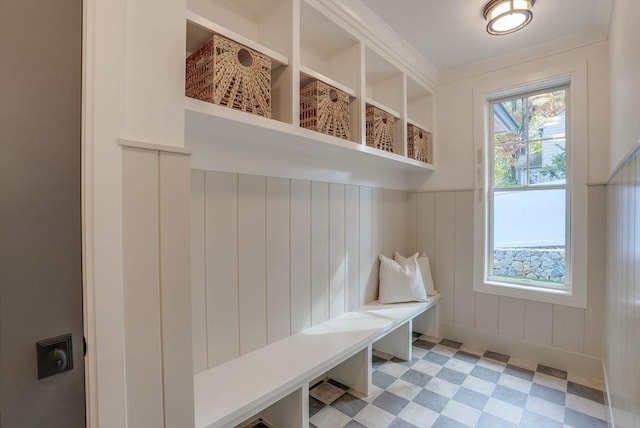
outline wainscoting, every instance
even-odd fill
[[[588,308],[582,309],[473,292],[473,191],[413,193],[360,186],[196,170],[192,170],[192,301],[194,357],[194,374],[227,361],[342,313],[377,297],[377,253],[390,255],[397,249],[409,254],[415,251],[425,251],[431,260],[436,287],[441,293],[441,332],[444,336],[571,371],[583,377],[601,379],[604,336],[605,236],[606,187],[593,185],[589,189],[589,235]]]
[[[191,171],[191,196],[192,308],[194,359],[194,374],[288,336],[372,300],[377,297],[377,254],[392,255],[394,250],[407,250],[407,222],[410,196],[407,192],[360,186],[196,170]]]
[[[640,357],[640,260],[640,159],[637,149],[616,171],[607,187],[608,225],[608,250],[606,312],[606,343],[607,351],[605,359],[611,412],[615,426],[627,427],[640,425],[640,415],[639,380],[638,361]]]
[[[589,199],[588,225],[589,230],[588,305],[586,310],[570,307],[473,292],[473,191],[432,192],[409,195],[408,250],[424,250],[430,258],[436,287],[441,293],[441,333],[446,337],[472,344],[476,344],[509,354],[526,358],[578,373],[586,377],[602,378],[600,359],[603,355],[604,330],[603,321],[605,278],[605,209],[606,194],[604,186],[591,186],[588,193]]]

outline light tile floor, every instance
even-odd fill
[[[438,339],[414,334],[413,361],[405,362],[374,351],[373,362],[373,385],[371,393],[366,397],[332,380],[321,381],[310,389],[310,426],[320,428],[453,427],[499,428],[506,427],[543,428],[568,427],[579,428],[606,427],[603,387],[597,382],[575,377],[570,373],[487,350],[472,348],[448,339]]]

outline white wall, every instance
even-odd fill
[[[192,226],[192,305],[194,360],[194,374],[283,338],[377,298],[377,254],[392,255],[394,250],[406,251],[408,192],[360,186],[209,171],[193,170],[191,198]]]
[[[610,138],[611,144],[609,168],[611,175],[624,158],[640,141],[640,27],[638,23],[640,19],[640,2],[633,0],[615,0],[613,6],[610,27],[609,41],[610,57],[610,77],[611,131]]]
[[[587,117],[581,118],[581,122],[576,125],[588,129],[588,141],[578,143],[588,150],[589,159],[588,176],[589,183],[605,183],[609,176],[608,157],[608,125],[609,121],[608,98],[608,47],[606,42],[599,42],[582,47],[548,55],[534,60],[527,60],[507,66],[499,64],[493,70],[486,63],[474,73],[473,69],[467,70],[469,76],[450,81],[443,75],[444,82],[438,86],[436,103],[436,115],[437,137],[435,144],[437,169],[421,190],[468,190],[474,188],[473,117],[473,88],[499,87],[499,82],[513,80],[513,76],[520,74],[532,75],[539,71],[543,75],[545,70],[554,70],[561,64],[572,64],[586,61],[588,70],[588,98],[590,102]]]
[[[608,229],[606,315],[606,347],[605,358],[612,422],[617,426],[640,426],[640,377],[638,369],[638,358],[640,354],[640,318],[638,299],[640,291],[639,241],[640,197],[637,190],[640,177],[640,161],[634,152],[640,140],[640,24],[640,2],[629,0],[616,0],[613,7],[610,32],[611,147],[610,166],[612,177],[608,187]],[[621,163],[628,155],[633,155],[627,162]]]
[[[441,331],[443,336],[567,370],[588,378],[602,378],[600,359],[603,355],[604,246],[605,208],[605,186],[591,186],[589,190],[589,242],[597,244],[589,246],[588,299],[590,303],[586,310],[571,307],[473,292],[473,191],[450,191],[417,193],[410,196],[409,210],[412,221],[409,225],[409,251],[425,251],[430,258],[436,287],[441,293]]]
[[[587,309],[580,309],[546,303],[540,303],[473,292],[473,227],[474,151],[474,91],[488,87],[500,87],[500,81],[513,82],[513,75],[546,76],[565,65],[586,64],[586,93],[579,97],[589,100],[588,115],[580,118],[576,126],[587,131],[587,140],[575,142],[588,153],[588,179],[590,183],[605,183],[608,177],[608,45],[604,41],[584,46],[561,51],[551,51],[546,55],[507,64],[503,60],[486,63],[443,77],[444,82],[439,86],[436,108],[437,142],[437,169],[423,188],[416,198],[417,238],[415,249],[424,250],[434,258],[436,286],[442,291],[442,329],[444,334],[468,342],[474,342],[516,355],[522,354],[560,368],[569,368],[586,376],[602,377],[599,359],[603,354],[604,249],[600,244],[604,238],[604,195],[602,186],[588,187],[588,208]]]

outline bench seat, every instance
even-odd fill
[[[195,412],[196,427],[227,427],[239,424],[279,401],[283,400],[287,417],[302,421],[308,420],[308,394],[309,382],[333,369],[336,375],[332,377],[367,395],[371,377],[371,349],[378,340],[384,351],[405,358],[410,358],[411,321],[438,303],[439,295],[435,295],[428,302],[385,305],[374,302],[324,322],[252,352],[195,375],[194,380]],[[384,343],[386,337],[396,330],[402,331],[395,334],[402,339]],[[393,343],[404,343],[409,350],[403,349],[393,352]],[[283,425],[296,426],[292,421]],[[345,368],[340,370],[341,363]]]

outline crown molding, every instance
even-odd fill
[[[508,54],[447,71],[440,72],[438,84],[446,84],[516,65],[550,56],[567,51],[590,45],[606,40],[607,36],[600,28],[594,27],[588,30],[570,35],[550,42],[524,49]]]

